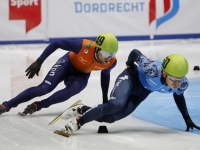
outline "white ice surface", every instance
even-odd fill
[[[77,100],[82,99],[83,103],[92,106],[102,103],[100,83],[100,72],[93,72],[89,80],[88,86],[81,93],[62,103],[54,105],[46,109],[44,109],[30,116],[22,117],[18,116],[17,113],[25,108],[29,104],[35,101],[41,100],[49,96],[57,90],[64,88],[64,84],[60,83],[54,91],[44,96],[36,98],[28,102],[21,104],[17,107],[10,110],[11,111],[0,116],[0,150],[86,150],[157,150],[200,150],[200,134],[196,134],[195,130],[192,132],[185,132],[185,126],[182,131],[154,124],[134,117],[134,114],[112,124],[104,123],[99,123],[94,121],[84,125],[77,133],[68,138],[54,134],[54,130],[59,129],[63,129],[65,124],[69,121],[58,120],[54,125],[48,125],[48,123],[54,119],[58,115]],[[27,79],[24,72],[29,65],[38,57],[47,45],[45,44],[41,44],[37,45],[0,45],[0,102],[8,100],[29,87],[38,85],[42,81],[46,74],[52,66],[66,51],[59,50],[52,54],[43,64],[40,72],[40,76],[35,77],[32,79]],[[199,71],[193,71],[194,65],[200,65],[200,39],[191,39],[189,40],[173,40],[151,41],[139,41],[119,42],[119,52],[117,53],[118,63],[111,73],[111,81],[109,91],[111,91],[117,76],[125,67],[125,62],[130,51],[135,48],[140,50],[144,54],[150,58],[161,60],[167,55],[174,53],[181,54],[186,57],[190,65],[190,69],[187,77],[190,79],[200,77]],[[108,134],[98,134],[97,132],[99,125],[106,125],[109,132]],[[138,107],[137,111],[142,113],[145,111],[150,114],[147,109]],[[176,118],[170,118],[171,124],[176,123]],[[200,114],[200,113],[200,109],[195,109],[195,114]],[[200,120],[200,115],[199,116],[196,121]],[[196,96],[198,100],[200,94]],[[156,109],[154,113],[159,113]],[[139,112],[136,117],[140,117]],[[158,98],[158,103],[162,103],[161,102]],[[200,102],[196,104],[200,106]]]

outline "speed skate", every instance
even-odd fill
[[[67,137],[70,137],[71,135],[71,133],[68,129],[68,131],[64,129],[60,130],[55,130],[54,133],[60,135]],[[62,113],[59,115],[48,124],[51,125],[55,123],[55,122],[61,118],[61,115],[64,113]],[[78,105],[82,100],[79,100],[76,102],[71,106],[64,111],[65,113],[66,110]]]
[[[60,135],[67,137],[70,137],[71,135],[67,130],[63,129],[64,130],[55,130],[54,133]]]
[[[82,100],[79,100],[76,102],[68,108],[54,119],[48,124],[51,125],[53,124],[60,119],[62,114],[67,110],[79,104]]]

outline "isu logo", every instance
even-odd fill
[[[9,20],[25,20],[26,22],[26,33],[30,31],[32,29],[40,24],[41,20],[41,0],[9,0]]]
[[[156,0],[150,0],[149,5],[149,24],[151,24],[155,19],[156,24],[156,28],[157,28],[162,24],[169,20],[176,15],[179,10],[179,6],[180,4],[179,0],[163,0],[163,7],[164,9],[163,16],[162,16],[159,18],[157,18],[156,13],[157,10],[156,5]]]

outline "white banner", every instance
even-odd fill
[[[46,40],[47,38],[46,21],[46,0],[1,0],[0,5],[0,41],[11,41],[30,40]]]
[[[48,39],[61,38],[72,38],[91,37],[95,37],[102,32],[111,32],[121,39],[135,39],[142,39],[139,37],[145,37],[144,39],[154,38],[156,39],[164,37],[169,38],[189,38],[196,37],[200,38],[200,20],[198,15],[200,14],[200,0],[195,0],[191,1],[187,0],[123,0],[119,1],[113,0],[1,0],[0,7],[0,41],[14,41],[43,40],[48,41]]]
[[[106,0],[84,0],[80,1],[74,0],[61,0],[57,1],[51,1],[49,4],[49,9],[55,11],[49,11],[49,37],[69,37],[92,36],[96,36],[102,32],[110,32],[115,34],[119,36],[130,35],[149,35],[148,20],[148,16],[146,15],[148,12],[148,4],[149,0],[128,0],[124,1]],[[59,9],[55,8],[59,7]]]

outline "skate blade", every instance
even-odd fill
[[[61,118],[62,113],[66,111],[66,110],[71,108],[79,104],[82,100],[79,100],[76,102],[64,111],[54,119],[48,124],[51,125],[53,124]]]
[[[23,112],[18,112],[18,115],[21,116],[26,116],[27,114]]]
[[[67,134],[66,130],[63,130],[59,131],[61,130],[57,130],[53,132],[56,134],[61,135],[66,137],[70,137],[72,135],[68,133]]]

